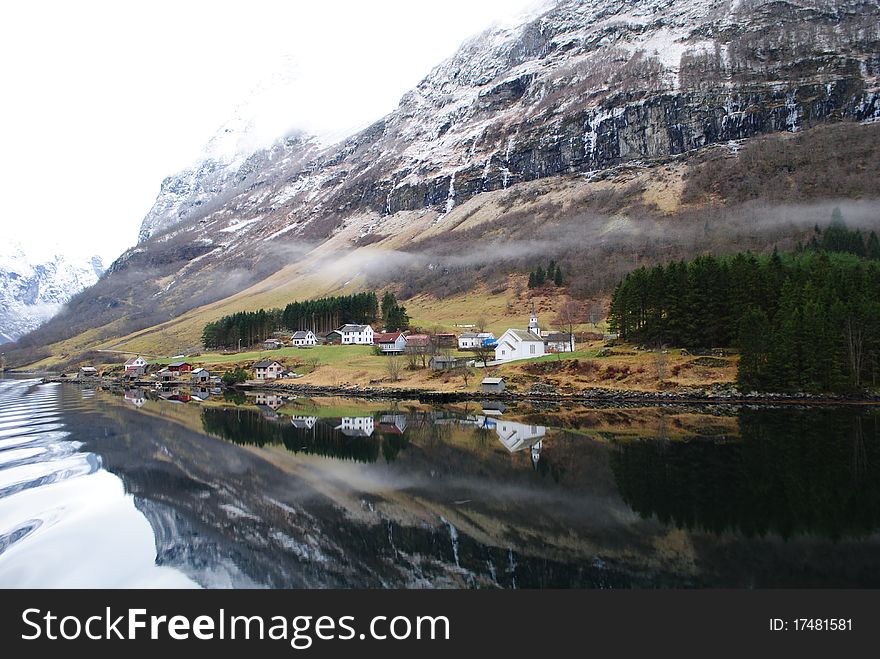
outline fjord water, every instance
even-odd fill
[[[9,378],[0,382],[0,587],[569,587],[592,588],[741,587],[880,587],[880,416],[871,408],[633,407],[471,403],[437,407],[408,402],[223,395],[208,390],[112,391]]]

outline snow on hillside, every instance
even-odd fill
[[[10,342],[33,330],[56,314],[72,296],[96,282],[105,270],[100,257],[80,258],[68,258],[59,254],[49,258],[34,259],[29,257],[18,244],[7,244],[0,253],[0,343]]]

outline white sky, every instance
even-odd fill
[[[243,107],[261,106],[262,131],[273,136],[296,126],[333,134],[369,124],[395,108],[401,96],[468,37],[497,21],[506,21],[535,0],[450,0],[428,3],[415,0],[341,0],[322,2],[153,0],[147,3],[33,0],[0,5],[0,103],[2,210],[0,232],[4,244],[17,240],[35,258],[55,249],[71,255],[99,253],[108,263],[136,240],[139,223],[155,199],[162,179],[193,162],[217,129]]]

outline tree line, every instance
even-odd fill
[[[242,345],[249,346],[266,339],[274,332],[284,330],[290,331],[311,330],[317,334],[331,331],[346,323],[368,324],[376,321],[379,313],[379,304],[375,291],[342,296],[330,297],[307,301],[290,303],[283,309],[260,310],[251,312],[238,312],[206,324],[201,338],[206,349],[217,349],[238,347],[240,339]]]
[[[543,266],[539,265],[529,273],[528,286],[530,289],[543,287],[548,283],[552,283],[557,287],[562,286],[564,282],[561,267],[552,259],[545,270]]]
[[[845,253],[832,253],[819,248],[784,254],[758,255],[743,253],[730,257],[701,256],[689,262],[682,261],[636,270],[625,277],[614,291],[609,318],[610,325],[622,338],[658,346],[672,345],[690,348],[737,347],[741,354],[738,379],[744,390],[772,391],[845,392],[876,385],[880,340],[880,262]]]

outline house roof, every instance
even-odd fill
[[[556,342],[569,342],[572,336],[568,333],[555,332],[551,332],[545,336],[545,341]]]
[[[441,336],[446,337],[456,337],[455,333],[451,332],[440,332],[435,335],[439,337]]]
[[[194,369],[192,372],[193,376],[199,373],[209,373],[205,368],[199,367],[201,368]]]
[[[292,339],[306,339],[311,331],[305,330],[307,331],[299,330],[301,331],[297,331],[292,335]]]
[[[420,334],[414,334],[406,336],[406,343],[412,345],[428,345],[429,339],[428,335]]]
[[[401,337],[401,332],[392,332],[388,333],[374,333],[374,343],[394,343]]]
[[[504,382],[504,377],[485,377],[481,382],[481,384],[490,385],[495,385],[500,384]]]
[[[254,364],[253,368],[268,368],[274,364],[280,366],[281,364],[274,360],[262,360]]]
[[[339,332],[349,332],[347,333],[355,332],[357,333],[366,331],[367,328],[373,329],[368,325],[346,324],[337,330]]]
[[[82,371],[87,371],[89,372],[98,370],[94,367],[86,366],[79,369]]]
[[[279,339],[275,338],[268,338],[270,339],[266,339],[263,343],[282,343],[284,342]]]
[[[440,355],[436,355],[431,358],[433,362],[455,362],[456,360],[455,356]]]
[[[191,365],[187,362],[183,361],[179,362],[173,362],[168,364],[169,369],[170,368],[177,368],[181,367],[185,365],[190,366]]]
[[[543,342],[543,338],[527,330],[521,329],[515,329],[511,328],[506,331],[505,334],[510,334],[519,341],[524,342]]]
[[[459,338],[465,339],[469,338],[471,339],[478,338],[478,337],[477,333],[471,332],[464,332],[459,335]]]
[[[135,365],[138,359],[142,359],[138,356],[137,357],[129,359],[123,365],[128,366]]]

